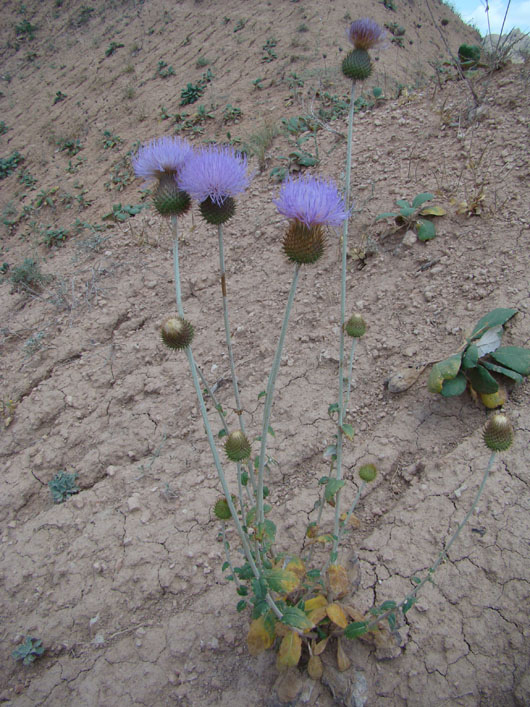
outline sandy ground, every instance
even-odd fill
[[[344,547],[344,562],[359,558],[360,580],[354,603],[362,610],[409,592],[409,576],[426,571],[469,507],[489,458],[480,433],[488,412],[467,394],[447,400],[427,392],[425,371],[408,391],[393,395],[384,385],[390,374],[451,355],[481,315],[497,307],[515,307],[519,312],[506,329],[504,343],[529,346],[528,65],[512,65],[474,84],[485,97],[477,116],[468,86],[442,64],[448,53],[423,3],[396,2],[396,12],[363,0],[353,10],[347,2],[154,2],[4,3],[0,99],[6,131],[0,136],[1,158],[18,151],[25,159],[1,184],[1,260],[8,265],[0,287],[0,388],[3,416],[0,450],[3,484],[0,499],[1,567],[0,700],[11,705],[274,705],[292,689],[293,704],[521,706],[530,703],[528,449],[530,427],[527,383],[512,389],[505,407],[517,431],[513,448],[498,457],[480,506],[400,631],[402,642],[380,650],[360,641],[346,645],[353,667],[339,675],[330,652],[322,685],[294,673],[278,685],[273,652],[252,659],[246,648],[249,615],[236,613],[237,595],[221,573],[223,554],[212,509],[220,491],[184,358],[161,347],[157,326],[175,308],[169,224],[148,207],[122,221],[106,217],[116,205],[149,205],[130,169],[129,152],[140,142],[180,128],[194,144],[231,139],[248,146],[274,126],[280,131],[261,155],[250,155],[254,177],[225,230],[228,288],[235,353],[245,414],[253,439],[260,433],[260,391],[264,390],[293,270],[281,252],[283,221],[272,204],[279,187],[270,173],[304,136],[302,147],[320,160],[309,172],[344,180],[347,82],[339,71],[349,20],[365,16],[405,27],[402,46],[392,43],[377,54],[376,69],[362,93],[370,103],[373,87],[383,88],[382,100],[355,115],[352,182],[356,211],[351,222],[347,289],[349,308],[362,311],[369,328],[358,347],[348,419],[357,433],[345,456],[347,494],[354,496],[358,464],[374,460],[381,472],[356,512],[360,524]],[[331,232],[327,251],[317,266],[303,268],[277,387],[270,452],[278,461],[268,480],[281,551],[299,549],[320,478],[328,470],[321,454],[335,433],[326,409],[334,401],[338,358],[339,237]],[[180,221],[180,246],[186,314],[196,327],[194,353],[226,410],[233,410],[222,323],[216,234],[194,209]],[[436,220],[437,238],[424,244],[387,231],[376,215],[427,190],[448,213]],[[477,37],[445,6],[432,3],[452,50]],[[15,290],[10,274],[27,257],[36,258],[47,279],[29,293]],[[78,475],[79,494],[54,505],[47,484],[60,469]],[[47,651],[30,667],[16,663],[9,655],[26,635],[40,637]],[[198,103],[180,107],[181,90],[211,69],[212,75]],[[321,130],[294,135],[281,122],[300,116],[321,117]],[[68,231],[66,241],[47,248],[50,231]],[[36,27],[33,40],[19,26],[26,20]]]

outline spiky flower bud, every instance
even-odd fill
[[[365,321],[362,316],[358,313],[354,313],[348,320],[344,326],[347,335],[353,338],[360,338],[365,335],[366,329],[366,325]]]
[[[347,54],[342,63],[342,72],[346,77],[355,81],[361,81],[366,79],[371,75],[372,69],[372,63],[368,52],[364,49],[354,49]]]
[[[496,452],[507,450],[512,444],[514,436],[513,426],[507,416],[501,413],[498,413],[491,416],[486,423],[483,430],[483,438],[484,442],[489,449]]]
[[[376,477],[377,473],[377,469],[374,464],[370,463],[361,466],[358,473],[361,479],[366,482],[372,482]]]
[[[191,199],[188,193],[179,188],[174,175],[169,173],[164,173],[159,179],[157,187],[153,195],[153,203],[158,212],[162,215],[180,215],[188,211],[191,205]]]
[[[218,519],[223,520],[227,520],[231,518],[231,512],[226,498],[221,496],[216,502],[213,510],[214,514]]]
[[[249,458],[251,453],[251,446],[249,440],[241,430],[234,431],[228,436],[224,446],[227,457],[232,461],[239,462]]]
[[[219,225],[224,223],[230,219],[235,213],[235,200],[231,197],[226,197],[222,203],[218,203],[210,197],[208,197],[200,203],[199,208],[202,216],[206,222],[215,225]]]
[[[292,221],[286,233],[283,243],[283,249],[288,258],[292,261],[302,264],[311,264],[317,262],[324,252],[326,241],[322,226],[316,225],[309,227],[299,221]]]
[[[177,315],[172,315],[165,320],[161,328],[161,337],[164,344],[170,348],[178,350],[184,349],[191,344],[194,334],[194,329],[190,322]]]

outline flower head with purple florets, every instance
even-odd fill
[[[335,185],[332,181],[307,176],[303,176],[296,179],[288,178],[282,185],[278,199],[274,201],[280,213],[289,218],[305,224],[309,228],[316,225],[327,225],[338,226],[345,220],[348,214],[343,201]]]
[[[368,18],[363,18],[352,22],[348,32],[348,37],[350,41],[356,49],[368,50],[383,44],[386,38],[386,32],[374,21]]]
[[[200,202],[201,213],[208,222],[218,224],[222,223],[230,218],[235,210],[235,203],[233,197],[245,190],[251,180],[248,174],[248,165],[246,157],[238,153],[232,147],[211,145],[197,151],[192,158],[187,162],[179,176],[179,186]]]
[[[136,176],[145,178],[146,182],[157,181],[157,185],[153,195],[154,206],[161,215],[170,216],[177,216],[184,213],[190,208],[191,202],[189,194],[179,188],[176,180],[180,172],[193,153],[193,149],[188,142],[179,137],[169,137],[165,136],[151,141],[141,146],[137,153],[132,157],[132,163]]]
[[[192,146],[182,138],[166,136],[152,140],[141,146],[137,153],[133,156],[132,161],[133,168],[137,177],[142,177],[148,181],[159,179],[165,174],[179,174],[185,164],[193,152]]]
[[[300,264],[308,264],[316,262],[323,254],[325,246],[325,241],[323,225],[339,226],[349,215],[342,198],[333,182],[309,176],[304,176],[296,179],[288,178],[282,185],[279,196],[275,201],[278,211],[292,221],[284,237],[283,249],[289,259]]]

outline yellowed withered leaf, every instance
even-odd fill
[[[291,571],[284,569],[272,568],[274,569],[264,570],[263,575],[270,589],[281,594],[289,594],[299,586],[300,581],[298,575]]]
[[[302,641],[298,633],[290,631],[282,640],[277,657],[276,666],[279,671],[283,671],[289,667],[295,667],[299,662],[301,655]]]
[[[317,655],[312,655],[309,660],[307,667],[308,673],[311,678],[315,680],[319,680],[322,676],[323,672],[323,667],[321,659]]]
[[[326,612],[331,621],[337,625],[342,628],[346,628],[349,622],[347,617],[345,613],[339,604],[334,603],[326,606]]]
[[[317,608],[323,607],[327,606],[328,602],[325,596],[320,594],[313,598],[309,599],[304,602],[305,612],[309,612]]]
[[[319,606],[307,613],[308,617],[313,624],[316,625],[326,617],[327,615],[326,607]]]
[[[346,569],[340,565],[330,565],[328,569],[328,580],[329,586],[334,595],[339,598],[346,595],[350,589],[350,585]]]
[[[329,636],[324,639],[314,644],[312,649],[313,655],[317,656],[321,654],[325,649],[329,640]]]
[[[337,644],[337,663],[339,671],[343,672],[349,669],[351,662],[350,660],[344,651],[341,640],[339,637]]]
[[[305,576],[306,570],[305,565],[301,558],[297,557],[293,557],[288,563],[285,568],[288,571],[293,573],[301,580]]]
[[[273,637],[270,635],[265,626],[264,617],[262,616],[251,621],[247,637],[247,643],[249,652],[252,656],[256,656],[271,647],[273,642]]]

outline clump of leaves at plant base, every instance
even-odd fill
[[[506,401],[506,394],[503,381],[522,382],[523,377],[530,375],[530,349],[516,346],[501,346],[504,326],[517,313],[517,309],[499,308],[491,311],[479,320],[466,341],[465,348],[432,366],[428,381],[429,392],[440,393],[445,397],[460,395],[469,386],[470,391],[478,396],[487,407],[492,408],[498,407]]]
[[[77,474],[70,474],[60,470],[48,484],[53,498],[54,503],[61,503],[68,499],[72,495],[77,494],[80,490],[77,486],[76,482]]]
[[[429,201],[435,198],[433,194],[427,193],[419,193],[410,204],[406,199],[398,199],[395,203],[399,208],[399,212],[385,212],[380,214],[376,217],[376,221],[390,218],[394,219],[397,227],[395,232],[402,230],[415,229],[419,240],[424,241],[433,239],[436,235],[435,227],[432,221],[424,217],[431,216],[442,216],[446,213],[444,209],[439,206],[434,205],[424,206],[425,202]]]
[[[11,654],[15,660],[22,660],[24,665],[29,665],[44,653],[44,648],[42,644],[42,640],[27,636],[24,641],[24,642],[17,647]]]
[[[458,50],[458,58],[462,69],[466,70],[476,68],[479,64],[481,53],[481,48],[477,45],[473,45],[461,44]]]

